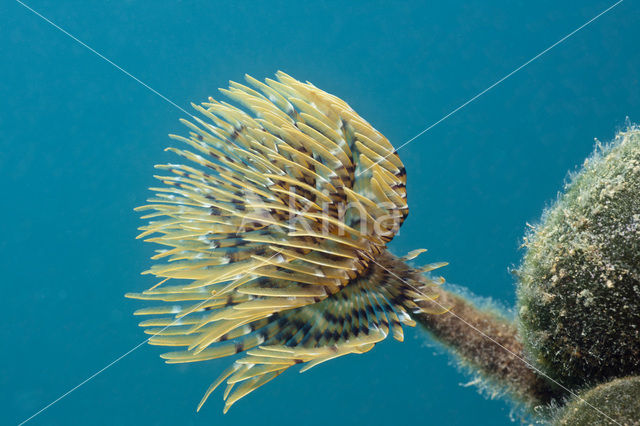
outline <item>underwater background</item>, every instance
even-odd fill
[[[10,0],[0,4],[0,163],[2,196],[0,254],[3,297],[0,362],[0,424],[18,424],[146,339],[131,312],[143,305],[122,297],[127,292],[140,291],[156,283],[151,277],[138,274],[150,266],[154,247],[134,239],[142,222],[132,208],[144,203],[154,182],[154,164],[178,160],[163,148],[172,144],[166,134],[186,132],[177,120],[185,114],[18,3]],[[30,1],[25,3],[184,109],[213,95],[231,79],[241,81],[245,72],[261,80],[281,70],[343,98],[397,147],[614,3],[602,1],[564,2],[551,1],[353,2],[135,2]],[[451,283],[463,285],[509,309],[515,303],[514,280],[509,268],[518,265],[526,222],[534,223],[573,170],[592,152],[595,138],[606,142],[629,121],[640,121],[640,7],[627,0],[399,151],[407,170],[410,215],[389,248],[398,256],[418,247],[430,249],[417,263],[451,262],[439,272]],[[401,424],[490,425],[511,424],[509,402],[483,398],[475,386],[460,386],[473,380],[421,330],[407,328],[404,344],[388,339],[368,353],[339,358],[301,375],[291,371],[242,400],[223,416],[219,392],[213,395],[198,415],[194,410],[204,391],[230,361],[223,359],[190,365],[165,365],[159,356],[163,348],[143,345],[30,421],[29,425],[110,424]]]

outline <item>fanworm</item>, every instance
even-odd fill
[[[159,262],[146,271],[162,280],[150,289],[126,297],[167,303],[135,311],[135,315],[152,315],[142,323],[151,344],[184,348],[161,355],[169,363],[197,362],[241,354],[206,391],[198,410],[218,385],[226,383],[224,411],[246,394],[267,383],[296,364],[303,364],[302,371],[342,355],[366,352],[390,334],[400,342],[403,338],[402,324],[413,326],[412,312],[442,312],[441,306],[430,306],[438,280],[412,274],[404,262],[424,250],[416,250],[403,259],[393,256],[385,249],[408,214],[405,167],[388,140],[339,98],[278,71],[276,80],[266,79],[264,83],[247,76],[247,85],[232,82],[220,91],[239,106],[213,99],[193,106],[200,116],[181,121],[190,129],[188,137],[171,135],[172,139],[188,145],[187,149],[168,148],[183,159],[183,164],[158,165],[162,187],[151,188],[157,195],[136,210],[148,212],[142,218],[150,220],[139,237],[165,247],[151,258]],[[432,264],[423,269],[432,270],[444,264]]]

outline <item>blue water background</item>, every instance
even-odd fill
[[[141,222],[132,208],[145,202],[156,164],[178,160],[162,149],[171,143],[166,134],[185,131],[177,120],[185,114],[12,0],[0,3],[0,190],[0,264],[3,300],[0,333],[0,424],[17,424],[145,339],[131,312],[141,305],[122,296],[148,287],[156,281],[138,273],[149,267],[153,246],[134,239]],[[341,97],[398,146],[613,3],[605,1],[304,2],[136,1],[79,2],[31,0],[28,4],[184,109],[249,73],[262,80],[280,69]],[[568,170],[574,170],[593,149],[595,137],[606,142],[629,119],[640,121],[639,71],[640,11],[637,3],[628,0],[399,151],[407,169],[410,216],[389,248],[398,255],[422,246],[430,250],[418,262],[448,261],[445,278],[508,307],[514,304],[514,280],[509,270],[522,256],[519,246],[527,222],[534,222],[562,185]],[[221,392],[216,392],[198,415],[194,409],[204,391],[229,362],[225,359],[194,365],[165,365],[158,356],[164,349],[144,345],[29,422],[34,425],[106,424],[283,425],[400,424],[509,425],[509,403],[482,398],[474,387],[460,386],[471,378],[461,373],[420,329],[408,329],[404,344],[388,339],[367,354],[344,357],[300,375],[293,369],[244,399],[223,416]]]

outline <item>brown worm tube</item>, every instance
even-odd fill
[[[519,339],[516,325],[494,312],[488,312],[480,309],[464,298],[441,288],[436,290],[440,295],[437,301],[438,305],[450,307],[449,311],[443,314],[414,313],[414,319],[420,324],[437,340],[455,352],[463,361],[479,372],[490,381],[496,382],[505,387],[514,397],[530,406],[545,404],[562,397],[561,389],[537,372],[526,359],[523,350],[523,345]],[[433,306],[424,306],[433,310]]]

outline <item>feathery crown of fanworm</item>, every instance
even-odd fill
[[[264,83],[247,76],[250,87],[233,82],[222,92],[244,108],[213,100],[193,106],[202,116],[183,123],[191,130],[188,138],[171,134],[172,138],[188,145],[190,150],[168,148],[192,164],[171,164],[155,166],[168,174],[156,177],[166,186],[151,189],[158,194],[137,211],[152,211],[142,218],[151,220],[139,237],[168,247],[151,258],[160,262],[147,271],[163,280],[146,291],[126,296],[169,303],[136,311],[136,315],[158,315],[140,323],[151,336],[149,344],[186,348],[161,355],[169,363],[197,362],[243,353],[208,389],[198,409],[217,386],[226,381],[225,412],[239,399],[299,363],[304,363],[303,371],[337,356],[366,352],[389,334],[402,341],[402,324],[415,325],[409,314],[436,296],[429,289],[437,283],[426,278],[409,283],[400,277],[407,276],[408,267],[384,249],[408,214],[405,168],[388,140],[338,98],[281,72]]]

